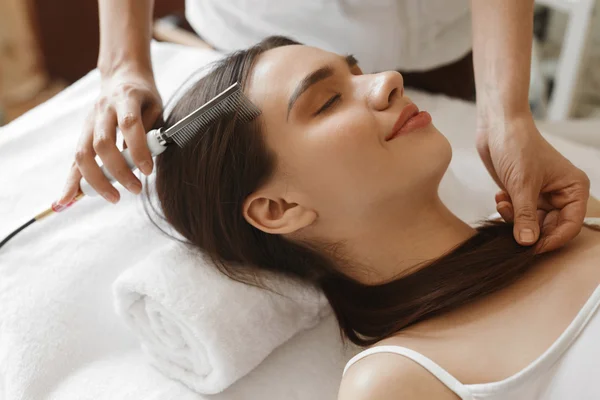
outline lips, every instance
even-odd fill
[[[426,126],[431,122],[431,116],[425,111],[420,112],[418,108],[414,103],[410,103],[402,109],[398,118],[392,129],[391,133],[385,139],[387,142],[400,134]]]

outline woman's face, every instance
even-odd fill
[[[405,124],[401,133],[390,140],[397,128],[417,111],[410,99],[404,95],[403,79],[400,73],[393,71],[364,75],[354,59],[307,46],[295,45],[281,47],[267,51],[259,57],[249,81],[247,92],[251,100],[262,109],[262,131],[267,144],[277,157],[277,167],[273,178],[255,194],[273,199],[280,197],[290,205],[298,205],[314,211],[321,221],[327,220],[331,228],[340,232],[348,228],[348,223],[384,216],[386,212],[402,207],[406,210],[416,207],[437,195],[438,185],[451,159],[451,150],[448,142],[433,125],[427,113],[422,113]]]

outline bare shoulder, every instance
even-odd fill
[[[342,378],[338,394],[338,400],[418,400],[426,399],[433,400],[455,400],[459,398],[431,373],[414,361],[401,355],[393,353],[376,353],[367,356],[353,364]]]

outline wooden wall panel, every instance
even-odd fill
[[[34,24],[29,13],[29,6],[27,2],[22,0],[0,0],[0,102],[4,104],[21,102],[29,100],[47,85],[48,77],[44,69],[42,57],[33,28]]]
[[[80,78],[96,66],[99,46],[99,35],[98,6],[96,0],[32,0],[32,12],[37,21],[37,30],[41,49],[46,67],[51,77],[61,79],[72,82]],[[182,12],[184,8],[184,0],[155,0],[155,19],[176,12]]]

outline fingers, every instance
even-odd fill
[[[576,184],[555,192],[543,194],[538,198],[536,211],[540,235],[540,238],[536,246],[536,252],[541,253],[554,250],[561,247],[576,236],[580,232],[586,212],[586,199],[589,199],[589,179],[580,179]],[[506,222],[514,222],[514,208],[510,196],[505,191],[501,190],[495,196],[498,212]]]
[[[69,203],[76,196],[79,191],[79,183],[82,176],[79,170],[75,161],[72,164],[68,174],[66,183],[64,187],[60,198],[57,202],[58,205],[64,205]]]
[[[85,125],[83,133],[78,144],[75,159],[77,166],[81,174],[95,191],[101,195],[107,200],[113,203],[119,202],[119,193],[110,183],[102,172],[95,159],[96,152],[94,148],[94,135],[95,127],[93,119],[95,115],[93,112]],[[110,116],[105,115],[105,125],[111,121]],[[96,122],[97,125],[102,122]]]
[[[147,108],[143,110],[142,115],[143,125],[146,132],[150,131],[153,127],[156,122],[160,119],[162,120],[162,105],[160,101],[161,100],[157,100],[152,102]]]
[[[495,197],[495,201],[497,205],[497,211],[502,215],[506,222],[513,222],[514,215],[514,211],[511,199],[507,192],[503,190],[501,190],[496,193]],[[549,212],[554,209],[554,206],[550,203],[548,194],[543,194],[538,197],[537,203],[538,215],[539,218],[539,211]],[[502,214],[499,209],[506,209],[506,207],[510,207],[510,209],[504,212],[509,212],[511,216],[507,219]],[[505,214],[508,216],[509,214]]]
[[[76,195],[80,189],[79,182],[82,176],[76,161],[75,160],[72,164],[68,174],[67,179],[60,198],[57,202],[58,205],[64,205],[70,202]],[[90,142],[93,134],[93,120],[94,114],[92,111],[87,117],[84,122],[83,131],[82,135],[80,138],[77,148],[77,152],[79,153],[80,147],[87,147],[87,142]],[[95,156],[92,149],[90,156],[93,158]],[[86,157],[82,153],[79,157]]]
[[[116,111],[118,119],[118,124],[131,155],[133,162],[145,175],[149,175],[152,171],[152,157],[147,145],[146,132],[142,118],[141,110],[142,106],[138,99],[130,97],[116,104]]]
[[[93,138],[93,148],[95,152],[101,159],[105,167],[111,174],[114,178],[131,192],[137,195],[141,190],[141,183],[129,168],[125,160],[121,154],[116,144],[116,135],[117,115],[111,108],[96,119]],[[87,179],[86,171],[82,170],[82,173],[90,185],[96,189],[94,185],[98,185],[101,191],[96,190],[101,194],[108,192],[118,192],[98,168],[97,170],[103,178],[97,178],[96,169],[94,169],[94,175],[89,177],[95,181]]]
[[[511,223],[514,221],[514,211],[511,203],[507,201],[502,201],[498,202],[496,207],[497,211],[506,222]]]
[[[554,209],[554,205],[550,204],[545,195],[534,197],[534,195],[529,196],[530,200],[522,194],[520,196],[522,204],[528,204],[525,207],[521,206],[520,217],[521,215],[521,224],[515,223],[514,235],[518,243],[522,245],[530,245],[534,243],[538,240],[540,231],[548,212]],[[515,222],[516,208],[509,195],[506,191],[502,190],[496,194],[495,198],[498,212],[506,222]]]
[[[571,186],[553,193],[550,200],[551,204],[556,208],[556,220],[555,224],[548,226],[544,226],[544,243],[538,246],[540,252],[551,251],[561,247],[576,236],[578,235],[581,230],[586,213],[587,203],[589,196],[589,180],[581,180]]]
[[[510,197],[506,191],[505,190],[501,190],[497,192],[495,196],[495,201],[497,204],[501,202],[511,202]]]
[[[520,185],[521,190],[517,190],[515,194],[511,196],[514,213],[514,228],[513,233],[518,243],[525,246],[534,244],[539,239],[539,222],[537,216],[537,203],[540,191],[540,188],[536,188],[531,186]]]
[[[131,170],[116,143],[116,131],[119,126],[123,136],[123,148],[128,149],[134,164],[146,175],[151,174],[153,165],[152,157],[147,145],[146,133],[162,112],[162,104],[152,79],[147,79],[134,73],[126,77],[121,76],[110,78],[103,82],[102,92],[86,122],[76,150],[75,161],[71,167],[59,204],[65,204],[72,200],[80,190],[79,182],[83,177],[95,191],[114,203],[119,201],[120,196],[118,191],[105,176],[95,157],[98,156],[102,162],[103,168],[132,193],[139,194],[143,186]]]
[[[514,222],[514,212],[512,204],[510,201],[500,201],[497,205],[497,211],[506,222],[510,223]],[[546,218],[550,211],[543,208],[537,208],[537,218],[539,222],[539,228],[543,235],[545,231],[543,227],[547,222]]]
[[[544,227],[547,223],[547,216],[548,216],[550,212],[543,209],[538,209],[537,212],[537,217],[539,222],[539,226],[541,234],[541,236],[543,236],[545,231]]]
[[[157,122],[160,125],[164,124],[164,121],[162,121],[162,103],[158,100],[153,102],[147,109],[142,111],[142,120],[144,128],[146,133],[153,129],[153,128]],[[126,141],[123,141],[123,150],[127,149],[128,145]]]

